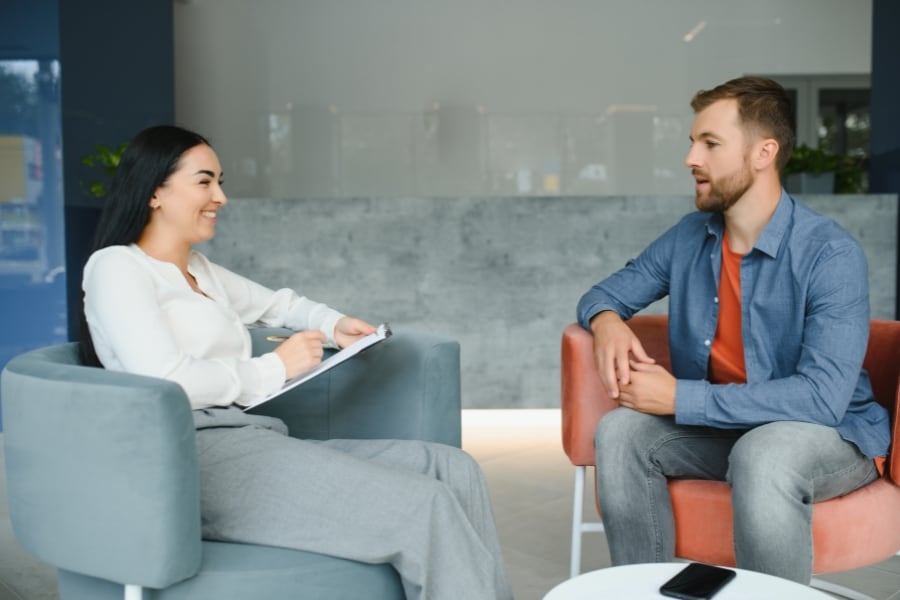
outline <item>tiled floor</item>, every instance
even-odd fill
[[[553,410],[487,411],[464,411],[464,447],[481,463],[489,484],[505,558],[517,600],[537,600],[568,575],[573,470],[561,449],[559,429],[559,411]],[[57,598],[54,570],[29,557],[12,539],[6,504],[5,479],[0,460],[0,600],[49,600]],[[900,556],[874,566],[826,578],[866,593],[878,600],[900,600]],[[583,546],[583,571],[610,565],[603,534],[587,534]],[[593,518],[593,492],[589,488],[585,493],[586,514]]]

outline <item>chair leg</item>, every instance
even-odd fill
[[[583,519],[583,502],[586,467],[576,465],[575,470],[572,527],[570,578],[576,576],[580,573],[581,559],[581,545],[583,532],[603,532],[604,528],[601,521],[585,523]]]
[[[583,516],[583,500],[584,478],[585,466],[575,466],[574,494],[571,539],[570,566],[570,578],[577,576],[580,572],[581,552],[581,527]]]
[[[126,584],[124,591],[124,600],[142,600],[142,587],[137,585],[130,585]]]
[[[810,583],[810,587],[839,596],[848,600],[877,600],[874,598],[841,585],[813,577]]]

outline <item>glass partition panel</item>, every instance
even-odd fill
[[[867,75],[870,69],[872,0],[759,0],[755,3],[717,0],[519,0],[512,2],[392,0],[386,1],[191,0],[175,3],[177,120],[209,136],[218,147],[233,195],[293,198],[367,195],[474,196],[547,196],[587,194],[691,194],[691,178],[683,162],[693,115],[688,102],[695,93],[737,76],[762,73],[782,77],[832,74]],[[863,117],[844,118],[847,137],[853,137]],[[816,126],[803,123],[801,139]]]
[[[55,60],[0,60],[0,370],[12,356],[31,348],[65,341],[67,337],[65,285],[63,207],[61,184],[61,154],[59,90],[59,63]]]

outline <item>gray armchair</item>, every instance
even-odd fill
[[[11,360],[2,373],[3,422],[10,518],[17,541],[35,557],[58,567],[60,595],[64,600],[139,597],[146,599],[188,599],[305,598],[318,600],[401,599],[405,597],[397,574],[390,565],[370,565],[307,552],[254,545],[201,541],[198,484],[193,422],[187,399],[179,385],[163,380],[80,366],[75,342],[30,351]],[[453,340],[426,333],[398,332],[386,341],[253,411],[283,418],[295,438],[385,438],[422,439],[460,446],[460,396],[459,345]],[[253,329],[255,354],[271,349],[267,336],[284,330]]]

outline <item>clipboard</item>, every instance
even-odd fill
[[[393,334],[388,323],[382,323],[377,327],[375,332],[360,339],[324,360],[314,367],[286,381],[279,390],[247,405],[241,409],[245,412],[270,400],[333,368],[365,350],[389,338]]]

